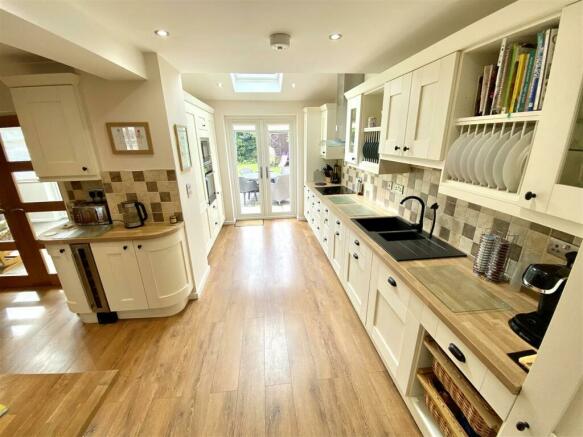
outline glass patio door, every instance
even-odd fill
[[[46,230],[68,220],[66,211],[56,182],[40,182],[34,172],[26,144],[16,116],[1,116],[0,121],[0,289],[46,286],[60,286],[52,260],[43,245],[37,241],[37,236]]]
[[[233,120],[227,123],[234,158],[233,173],[233,191],[237,194],[235,203],[237,207],[236,214],[237,219],[265,218],[293,215],[295,205],[293,193],[294,189],[292,166],[293,148],[293,120],[278,118],[241,120]]]

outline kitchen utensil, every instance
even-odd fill
[[[495,241],[494,248],[490,257],[485,275],[487,279],[493,282],[502,282],[505,278],[506,267],[509,256],[511,244],[507,239],[497,237]]]
[[[503,135],[499,137],[491,146],[489,151],[485,157],[483,165],[484,167],[484,175],[487,182],[488,187],[494,188],[496,187],[494,179],[493,171],[494,167],[494,161],[498,152],[499,152],[500,148],[510,137],[510,132],[508,132]]]
[[[487,272],[489,263],[495,248],[497,236],[490,233],[483,233],[480,239],[478,251],[474,259],[473,268],[473,272],[477,274],[484,274]]]
[[[523,136],[512,148],[508,154],[503,169],[503,179],[505,187],[511,192],[516,192],[520,183],[521,173],[520,156],[522,152],[530,147],[533,135],[533,131],[530,131]]]
[[[575,252],[569,252],[565,256],[567,262],[566,265],[547,264],[532,264],[528,266],[523,275],[522,280],[522,284],[526,287],[540,294],[538,307],[536,311],[528,313],[522,313],[518,314],[509,320],[509,325],[514,332],[534,347],[538,348],[541,343],[567,281],[569,275],[577,253]]]
[[[134,228],[138,227],[143,226],[148,217],[147,212],[143,203],[139,202],[131,201],[126,202],[122,202],[122,206],[124,223],[126,228]]]
[[[501,146],[500,150],[497,155],[494,161],[493,170],[493,174],[495,183],[497,189],[502,190],[506,189],[503,179],[503,169],[506,158],[512,147],[519,141],[521,136],[521,131],[511,136],[509,140]]]

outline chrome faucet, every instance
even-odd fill
[[[422,232],[423,228],[423,223],[425,212],[425,203],[422,198],[421,198],[417,196],[408,196],[404,198],[403,198],[400,203],[401,205],[408,200],[416,200],[420,203],[421,207],[421,212],[420,216],[419,223],[415,225],[413,225],[413,228],[419,230],[417,231]]]

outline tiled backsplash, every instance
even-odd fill
[[[351,189],[355,189],[357,177],[361,177],[365,184],[364,196],[383,207],[398,211],[401,216],[413,222],[418,221],[419,203],[412,200],[400,206],[400,201],[409,194],[421,197],[427,205],[424,221],[424,229],[430,231],[433,211],[428,208],[434,203],[438,202],[437,219],[434,233],[444,240],[468,254],[473,255],[477,254],[478,243],[483,232],[493,230],[513,241],[508,270],[512,282],[517,284],[524,270],[528,264],[540,262],[561,263],[566,262],[546,252],[549,237],[554,237],[577,246],[581,246],[581,239],[564,233],[471,203],[438,193],[441,170],[413,168],[411,172],[402,174],[374,175],[357,169],[351,166],[344,166],[342,176],[342,183]],[[403,194],[390,190],[395,183],[404,186]]]
[[[68,204],[78,200],[90,200],[88,191],[92,189],[104,189],[107,201],[113,220],[123,221],[121,203],[127,201],[138,201],[144,203],[148,216],[147,222],[168,223],[170,216],[176,215],[179,221],[183,220],[176,179],[176,174],[174,170],[146,170],[142,171],[119,171],[101,172],[102,180],[90,181],[75,181],[63,183],[64,191],[63,196]]]

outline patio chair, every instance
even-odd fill
[[[239,186],[240,192],[243,196],[244,204],[246,205],[249,198],[252,193],[257,201],[257,194],[259,191],[259,186],[257,181],[239,176]]]
[[[289,202],[290,196],[290,191],[289,193],[290,185],[290,178],[289,174],[278,176],[272,184],[271,189],[271,195],[272,201],[277,203],[279,205],[284,201]]]

